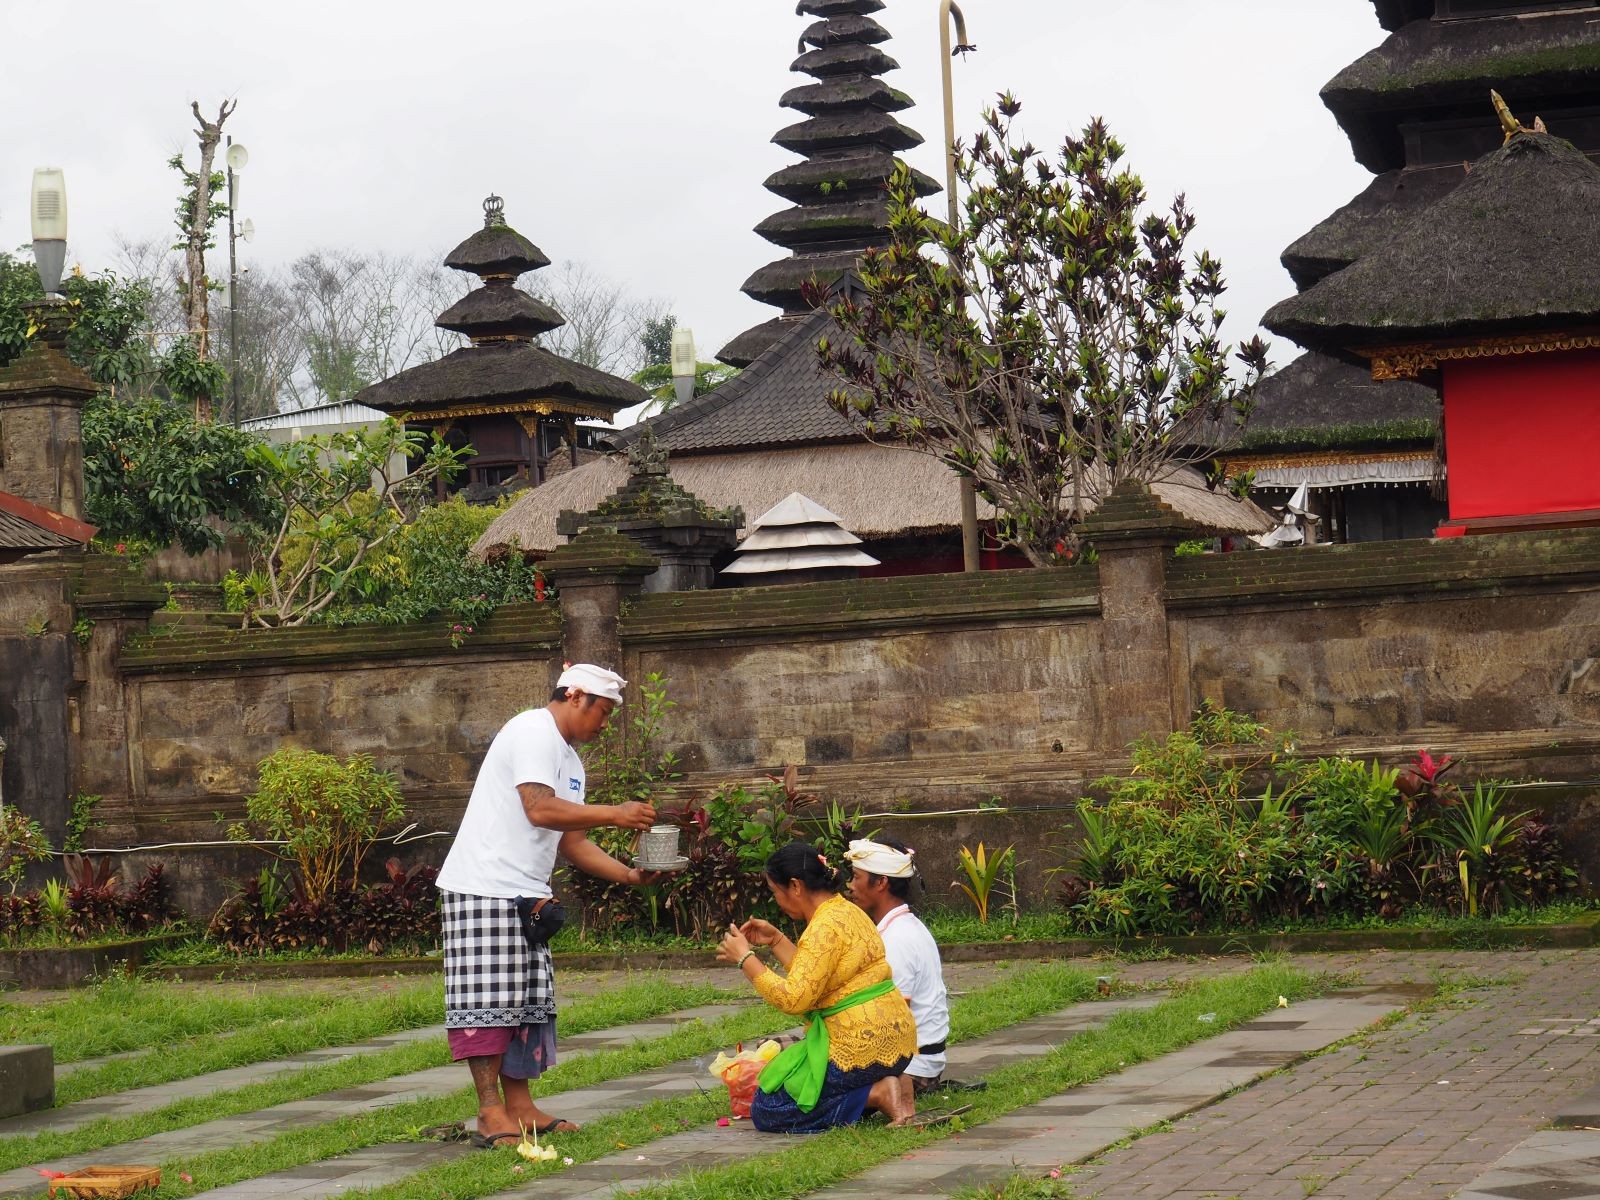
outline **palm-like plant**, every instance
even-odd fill
[[[995,884],[1014,859],[1014,846],[1009,846],[993,856],[988,854],[984,843],[980,840],[975,853],[964,846],[959,851],[959,862],[968,882],[958,880],[952,883],[952,887],[961,889],[974,904],[978,912],[980,923],[987,924],[990,899]]]
[[[1529,811],[1508,815],[1500,812],[1504,797],[1504,790],[1478,782],[1458,806],[1447,810],[1425,835],[1442,851],[1443,866],[1447,863],[1459,879],[1465,908],[1475,916],[1482,902],[1499,899],[1490,889],[1509,890],[1498,866],[1515,843],[1517,831]]]

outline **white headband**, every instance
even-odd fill
[[[626,680],[616,673],[593,664],[579,663],[569,665],[563,670],[556,683],[557,688],[577,688],[587,695],[609,699],[620,705],[623,701],[622,688],[626,686]]]
[[[892,878],[912,878],[915,874],[912,853],[899,851],[880,843],[869,840],[852,840],[844,857],[855,866],[867,873]]]

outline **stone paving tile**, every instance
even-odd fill
[[[1579,1197],[1600,1197],[1600,1130],[1547,1130],[1535,1134],[1503,1157],[1488,1171],[1471,1182],[1466,1189],[1456,1194],[1456,1200],[1572,1200]]]
[[[470,1083],[464,1068],[458,1063],[399,1076],[345,1093],[332,1093],[279,1105],[257,1112],[209,1122],[37,1166],[64,1171],[114,1158],[131,1162],[160,1162],[212,1149],[264,1141],[288,1130],[315,1125],[355,1111],[369,1111],[417,1099],[451,1094]],[[562,1056],[624,1047],[658,1036],[693,1018],[711,1019],[739,1009],[740,1005],[719,1005],[686,1010],[644,1022],[598,1030],[562,1040]],[[0,1197],[31,1195],[38,1191],[39,1176],[31,1167],[0,1173]],[[615,1092],[620,1101],[629,1097],[640,1079],[636,1076]],[[0,1123],[0,1137],[11,1131],[33,1115]],[[210,1095],[202,1076],[184,1083],[196,1086],[195,1095]],[[341,1100],[334,1097],[353,1091],[367,1093],[364,1099]],[[694,1086],[685,1076],[684,1088]]]
[[[1359,1200],[1439,1200],[1454,1195],[1600,1080],[1600,1047],[1587,1035],[1523,1033],[1528,1029],[1578,1029],[1600,1013],[1600,950],[1469,952],[1296,957],[1294,963],[1356,971],[1368,980],[1445,978],[1500,979],[1500,985],[1469,991],[1465,1003],[1422,1013],[1266,1080],[1100,1159],[1071,1177],[1074,1195],[1101,1200],[1210,1194],[1213,1198],[1285,1196]],[[1500,1200],[1543,1195],[1600,1195],[1595,1192],[1510,1192]]]
[[[670,1136],[632,1150],[538,1180],[527,1193],[528,1197],[610,1195],[613,1188],[651,1181],[709,1161],[750,1154],[772,1146],[742,1122],[726,1128],[711,1127]],[[1102,1023],[1119,1010],[1153,1006],[1161,997],[1147,996],[1088,1002],[951,1048],[948,1056],[951,1075],[973,1076],[973,1064],[981,1058],[1013,1061],[1032,1055],[1038,1045],[1050,1045]],[[696,1059],[626,1080],[550,1097],[540,1103],[545,1110],[582,1122],[637,1106],[644,1094],[657,1098],[690,1093],[703,1088],[704,1065]],[[330,1177],[319,1190],[296,1186],[292,1194],[304,1200],[324,1200],[354,1186],[370,1186],[377,1177],[369,1159],[397,1147],[375,1147],[365,1152],[327,1161],[328,1166],[350,1163],[351,1174]],[[255,1200],[276,1179],[294,1177],[295,1170],[204,1193],[206,1200]],[[380,1180],[386,1183],[444,1158],[447,1148],[428,1142],[420,1156]],[[503,1200],[524,1196],[523,1191],[501,1193]]]

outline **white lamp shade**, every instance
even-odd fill
[[[35,241],[48,240],[66,241],[68,222],[67,199],[63,172],[60,168],[42,167],[34,170],[31,196],[32,236]]]
[[[677,327],[673,329],[671,351],[671,367],[673,376],[696,376],[697,362],[692,330],[685,327]]]
[[[230,170],[237,172],[242,171],[249,162],[249,153],[241,143],[228,145],[224,155],[226,164]]]

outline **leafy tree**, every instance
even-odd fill
[[[251,575],[242,595],[245,624],[298,625],[314,619],[347,594],[348,587],[418,513],[435,480],[454,476],[467,453],[387,419],[377,426],[273,445],[258,442],[248,454],[280,516],[273,526],[258,531],[253,539]],[[399,464],[408,460],[413,464],[408,474]]]
[[[422,620],[439,613],[449,614],[474,627],[503,604],[544,599],[545,589],[536,566],[516,551],[489,561],[472,556],[471,548],[493,521],[515,500],[511,496],[494,505],[471,505],[459,496],[422,509],[412,522],[402,527],[380,556],[367,558],[368,568],[324,614],[325,621],[336,624],[364,622],[399,623]]]
[[[99,384],[112,392],[135,391],[149,385],[155,364],[145,314],[150,298],[149,284],[139,280],[124,280],[109,271],[93,276],[72,273],[62,282],[62,294],[74,308],[74,323],[67,340],[67,355]],[[25,350],[34,333],[24,305],[44,298],[33,263],[0,251],[0,367],[9,363]]]
[[[206,273],[205,252],[214,246],[213,230],[227,206],[212,198],[225,183],[225,176],[213,170],[214,157],[222,138],[222,127],[236,108],[237,102],[223,101],[215,121],[206,120],[197,102],[192,102],[191,109],[195,119],[199,154],[198,169],[190,171],[179,154],[168,162],[183,177],[185,188],[177,211],[177,223],[181,239],[177,247],[185,253],[185,277],[180,286],[185,304],[187,330],[195,339],[197,356],[203,360],[210,356],[210,326],[209,293],[213,286]],[[210,392],[201,392],[195,396],[196,413],[209,415]]]
[[[669,366],[671,361],[672,337],[676,323],[676,317],[670,312],[655,316],[645,317],[641,331],[640,340],[644,369],[659,366]]]
[[[843,290],[825,303],[847,338],[819,346],[821,360],[847,383],[830,399],[869,439],[931,454],[972,480],[1000,513],[999,535],[1038,565],[1053,561],[1056,545],[1074,543],[1073,523],[1122,481],[1158,482],[1181,467],[1208,459],[1249,414],[1255,383],[1265,368],[1266,347],[1257,337],[1239,349],[1244,381],[1230,379],[1216,304],[1225,287],[1220,263],[1207,253],[1185,254],[1196,220],[1180,195],[1167,213],[1147,212],[1145,185],[1120,163],[1125,150],[1099,119],[1065,142],[1054,160],[1012,134],[1020,103],[1004,94],[969,147],[958,147],[957,171],[968,193],[954,229],[918,209],[914,176],[902,166],[890,181],[890,241],[863,258],[859,291]]]
[[[87,516],[107,538],[166,546],[175,542],[193,554],[222,543],[217,521],[244,528],[274,523],[279,509],[249,457],[259,439],[234,427],[197,420],[189,408],[155,396],[119,401],[103,393],[90,401],[82,415]]]

